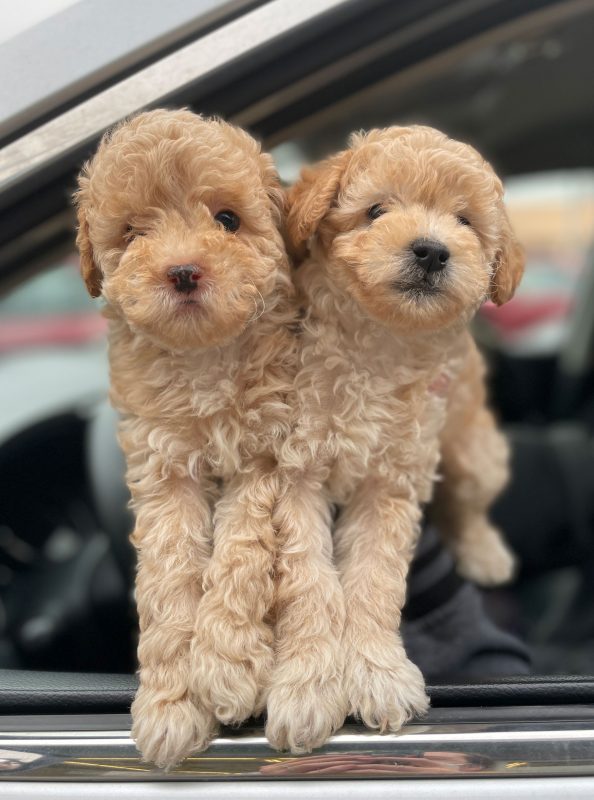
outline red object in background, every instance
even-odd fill
[[[84,344],[103,337],[107,329],[107,321],[99,313],[78,313],[74,314],[6,318],[0,321],[0,352],[8,352],[19,349],[43,346]],[[573,298],[567,296],[553,297],[549,295],[541,298],[532,298],[517,297],[502,307],[498,307],[489,301],[482,306],[481,313],[502,335],[516,336],[526,329],[542,323],[564,318],[569,315],[573,306]]]
[[[0,352],[7,352],[18,349],[52,345],[72,345],[83,344],[103,337],[107,329],[107,322],[102,316],[96,313],[81,313],[59,316],[16,317],[0,320]]]
[[[573,298],[566,296],[555,297],[549,296],[528,299],[520,296],[499,308],[490,301],[484,304],[481,309],[481,313],[500,333],[516,335],[525,329],[541,323],[562,319],[568,316],[573,306]]]

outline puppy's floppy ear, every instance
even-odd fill
[[[288,194],[288,204],[287,233],[291,244],[295,251],[299,251],[303,245],[315,232],[319,225],[330,209],[338,194],[341,177],[346,168],[351,157],[351,150],[345,150],[327,159],[314,167],[304,169],[299,180],[290,190]]]
[[[260,157],[263,168],[262,170],[264,183],[267,195],[271,203],[274,220],[279,230],[283,228],[287,210],[287,200],[286,193],[282,188],[279,176],[273,159],[271,155],[267,153],[261,153]]]
[[[102,284],[102,275],[100,269],[96,264],[89,235],[89,228],[86,213],[83,206],[80,203],[80,196],[76,196],[76,201],[78,205],[78,227],[76,240],[76,244],[80,254],[80,259],[81,273],[89,294],[95,298],[101,296]]]
[[[502,209],[502,227],[490,285],[490,299],[498,305],[502,305],[512,298],[524,272],[525,260],[524,250],[517,240],[513,231],[506,210]]]

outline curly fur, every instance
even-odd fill
[[[273,575],[277,545],[273,515],[280,489],[274,454],[290,430],[288,398],[296,365],[295,304],[280,227],[284,199],[272,161],[246,132],[216,119],[204,119],[186,111],[156,111],[140,114],[105,135],[93,160],[83,168],[76,197],[82,274],[92,295],[103,294],[108,319],[112,401],[121,414],[120,441],[127,458],[127,479],[137,522],[132,538],[138,552],[136,596],[140,622],[139,659],[140,688],[132,707],[133,735],[145,759],[169,768],[189,753],[207,747],[220,722],[235,724],[263,708],[273,664]],[[195,301],[189,305],[166,277],[172,265],[197,263],[202,271]],[[222,209],[232,209],[242,220],[238,232],[230,233],[213,218]]]
[[[335,551],[346,611],[342,640],[319,633],[331,660],[345,659],[343,685],[348,709],[373,728],[395,731],[413,714],[422,714],[428,706],[421,673],[406,657],[398,631],[408,568],[418,533],[422,505],[431,499],[437,479],[440,525],[464,573],[486,584],[507,579],[512,572],[512,556],[486,518],[487,508],[507,478],[507,448],[485,404],[482,361],[465,327],[487,296],[499,304],[510,299],[524,269],[522,252],[515,240],[502,202],[502,185],[490,166],[471,148],[426,127],[392,128],[353,135],[348,149],[305,171],[290,192],[287,228],[292,252],[311,255],[295,274],[308,311],[303,326],[300,370],[296,378],[295,407],[296,427],[282,449],[282,466],[299,472],[306,463],[318,479],[324,501],[342,506],[335,534]],[[410,244],[421,237],[445,243],[451,255],[447,268],[425,280],[416,267]],[[315,599],[304,598],[303,619],[319,614]],[[367,211],[379,203],[384,213],[372,221]],[[309,747],[322,740],[310,730]],[[320,715],[323,711],[325,688],[321,687]]]

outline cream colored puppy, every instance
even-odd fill
[[[490,297],[499,305],[511,297],[523,271],[523,254],[515,240],[503,205],[501,181],[475,150],[427,127],[395,127],[353,136],[348,149],[305,171],[290,193],[288,232],[294,250],[303,252],[307,243],[310,256],[295,274],[307,307],[302,336],[301,368],[296,383],[297,428],[284,447],[284,462],[318,477],[325,500],[342,506],[335,535],[335,551],[347,611],[341,649],[345,659],[344,686],[348,709],[371,727],[396,732],[409,717],[427,710],[422,674],[407,658],[398,632],[409,564],[417,538],[422,506],[431,499],[437,477],[443,475],[439,490],[440,526],[466,575],[486,584],[509,579],[513,566],[512,556],[486,517],[487,508],[507,480],[507,448],[485,404],[482,362],[466,327],[483,301]],[[317,607],[305,595],[301,609],[304,620],[317,619]],[[328,649],[328,633],[317,636],[308,621],[311,635],[306,648],[313,652],[320,640]],[[312,729],[307,745],[318,745],[321,739]],[[324,707],[326,688],[320,685],[320,708]],[[333,627],[334,643],[340,626]]]

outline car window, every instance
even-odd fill
[[[369,83],[345,80],[335,99],[326,87],[325,101],[309,108],[307,95],[301,99],[301,113],[276,127],[266,141],[287,184],[296,179],[302,166],[343,147],[353,129],[413,122],[428,123],[478,147],[504,177],[510,216],[527,253],[527,275],[514,301],[500,309],[486,303],[476,320],[476,333],[488,360],[490,400],[512,443],[512,481],[493,513],[519,555],[521,570],[513,585],[480,595],[499,625],[530,644],[535,673],[591,673],[594,632],[594,368],[590,284],[594,282],[594,118],[589,75],[594,74],[594,12],[585,3],[551,4],[541,3],[512,24],[498,19],[498,4],[490,4],[492,21],[456,46],[441,48],[438,28],[423,56],[400,68],[398,43],[382,55],[382,68]],[[80,276],[75,249],[0,297],[0,484],[7,488],[0,509],[0,667],[133,671],[136,623],[130,596],[132,560],[126,538],[130,528],[114,414],[109,410],[105,326],[100,302],[89,299]],[[221,109],[229,88],[213,83],[208,111]],[[288,93],[301,91],[287,65],[280,64]],[[50,188],[60,199],[73,189],[65,181]],[[275,110],[284,93],[261,100]],[[184,102],[193,103],[192,86],[184,86]],[[11,132],[21,107],[10,109]],[[31,109],[43,93],[36,84]],[[315,78],[303,83],[316,95]],[[159,21],[156,5],[150,19]]]

